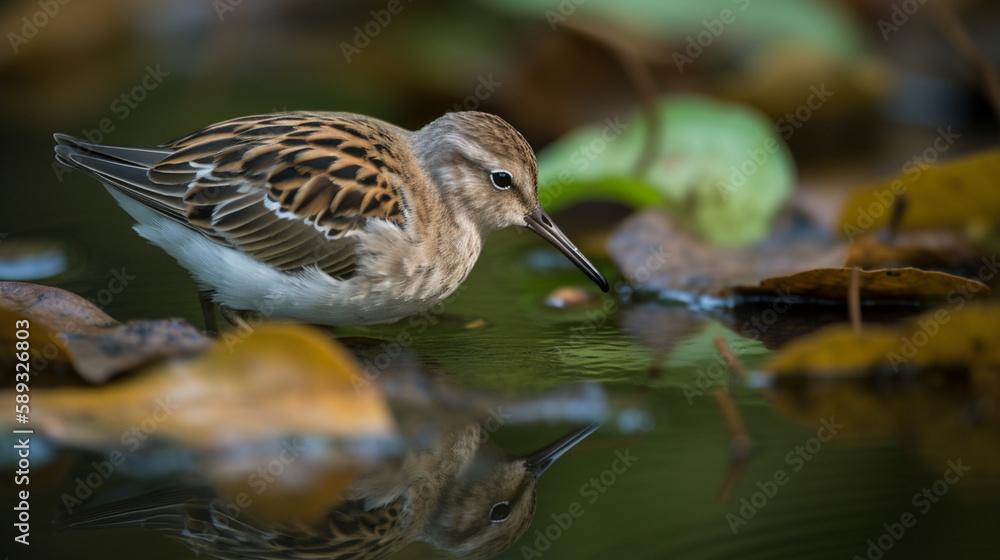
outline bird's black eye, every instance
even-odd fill
[[[505,190],[510,188],[512,185],[512,178],[511,173],[501,170],[490,172],[490,177],[493,184],[497,189]]]
[[[507,502],[500,502],[493,505],[490,512],[490,523],[501,523],[507,520],[511,514],[511,510]]]

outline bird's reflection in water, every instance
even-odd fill
[[[470,558],[487,558],[512,546],[528,528],[534,515],[537,478],[556,460],[595,430],[596,423],[575,430],[528,456],[513,456],[485,437],[479,424],[466,424],[443,432],[434,444],[423,451],[411,451],[392,463],[381,462],[367,467],[333,501],[320,519],[263,519],[234,507],[205,487],[172,487],[116,498],[110,493],[74,510],[59,520],[67,529],[84,529],[118,527],[140,527],[161,531],[177,539],[195,551],[224,559],[285,559],[292,558],[373,559],[387,556],[418,540],[455,554]]]

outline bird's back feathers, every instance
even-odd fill
[[[376,219],[402,226],[406,221],[397,154],[389,147],[400,130],[380,121],[345,114],[300,112],[241,118],[216,124],[162,146],[133,148],[94,144],[63,135],[56,135],[58,159],[68,166],[85,171],[133,199],[219,243],[230,246],[280,270],[294,270],[315,265],[335,278],[349,277],[356,268],[355,240],[351,237],[364,229],[369,220]]]

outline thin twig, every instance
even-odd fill
[[[732,496],[740,481],[748,464],[748,460],[744,459],[734,459],[730,464],[725,477],[717,492],[716,498],[719,503],[727,503],[731,500]]]
[[[944,34],[952,45],[967,62],[977,75],[985,94],[992,106],[996,118],[1000,121],[1000,77],[990,61],[976,45],[950,6],[948,2],[934,2],[931,7],[938,11],[939,17],[935,18]]]
[[[878,240],[885,245],[890,245],[894,243],[899,231],[901,224],[909,205],[908,198],[905,193],[898,196],[895,200],[893,204],[889,220],[885,227],[878,233]]]
[[[716,336],[714,339],[714,343],[717,349],[720,353],[727,364],[738,377],[742,380],[746,380],[747,376],[746,369],[742,363],[731,350],[724,338],[721,336]]]
[[[643,150],[636,163],[635,172],[636,176],[641,177],[645,175],[655,160],[659,147],[661,132],[661,117],[659,107],[659,92],[651,73],[634,46],[620,33],[614,31],[607,27],[601,27],[577,20],[570,20],[559,25],[588,39],[605,48],[615,57],[637,95],[647,121],[647,135]]]
[[[859,279],[860,273],[860,269],[856,267],[851,269],[850,283],[848,297],[849,314],[853,329],[856,334],[860,334],[862,324],[860,300],[860,284]]]
[[[741,460],[749,457],[750,445],[750,436],[742,415],[730,390],[724,386],[713,392],[731,437],[731,448],[735,459]]]
[[[738,483],[750,456],[751,444],[749,433],[732,393],[728,387],[720,387],[713,392],[730,436],[730,448],[731,460],[727,475],[717,493],[718,502],[727,502]]]
[[[728,386],[724,386],[717,389],[713,393],[722,415],[730,437],[730,446],[731,462],[726,476],[717,493],[717,499],[721,504],[728,501],[740,480],[750,457],[751,445],[750,435],[734,396]],[[715,336],[714,344],[728,365],[739,378],[745,380],[747,376],[746,369],[742,363],[731,350],[722,336]]]

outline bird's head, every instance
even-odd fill
[[[604,291],[609,291],[606,279],[553,222],[539,203],[537,189],[538,169],[534,152],[521,134],[503,119],[489,113],[466,111],[446,114],[414,133],[415,153],[441,194],[444,203],[452,209],[457,218],[467,220],[477,226],[484,237],[490,233],[513,226],[527,227],[549,242],[564,254]]]
[[[512,546],[528,529],[535,511],[536,484],[539,477],[552,463],[595,430],[597,425],[593,424],[572,432],[537,451],[526,456],[511,456],[491,442],[484,443],[451,484],[446,487],[421,535],[422,539],[437,547],[466,558],[488,558]]]

